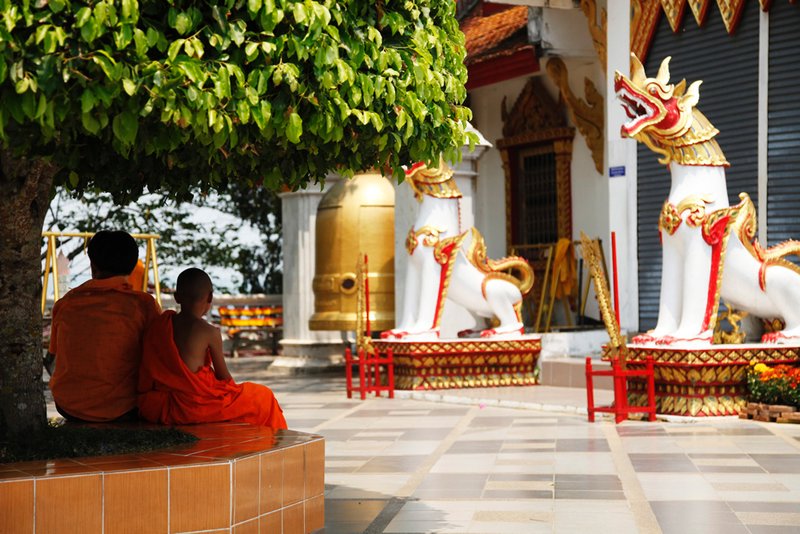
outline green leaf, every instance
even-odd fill
[[[261,9],[262,5],[262,0],[248,0],[248,9],[251,13],[255,13],[257,12]]]
[[[73,189],[77,187],[80,181],[80,178],[77,172],[73,171],[70,171],[68,179],[68,182]]]
[[[133,23],[138,17],[138,4],[137,0],[122,0],[122,9],[121,11],[123,19],[132,21]]]
[[[137,28],[134,31],[134,39],[137,55],[143,56],[146,54],[149,47],[148,39],[145,33],[141,29]]]
[[[178,13],[173,26],[180,35],[186,35],[191,31],[193,27],[192,20],[188,13],[182,12]]]
[[[248,124],[250,117],[250,107],[247,101],[243,100],[239,100],[236,104],[237,115],[239,119],[242,124]]]
[[[148,46],[151,47],[155,46],[159,40],[160,32],[151,27],[149,27],[146,32],[147,42]]]
[[[99,121],[90,113],[82,113],[81,118],[82,124],[84,128],[88,131],[93,134],[97,134],[100,130],[101,127]]]
[[[90,17],[86,22],[80,29],[81,36],[87,43],[91,43],[97,38],[98,34],[98,27],[93,17]]]
[[[98,26],[103,26],[108,16],[108,5],[103,2],[99,2],[95,7],[93,13],[95,21]]]
[[[215,84],[215,93],[219,99],[229,98],[231,97],[230,76],[226,68],[223,66],[218,69]]]
[[[64,8],[66,4],[65,0],[48,0],[48,6],[53,13],[60,13]]]
[[[112,129],[116,138],[126,146],[132,145],[136,138],[139,125],[137,115],[128,111],[125,111],[115,116],[112,122]]]
[[[48,32],[50,25],[44,24],[37,27],[35,33],[35,43],[40,44],[43,39]]]
[[[91,8],[87,7],[83,7],[77,12],[76,16],[75,27],[80,28],[85,25],[91,16],[92,12]]]
[[[0,83],[2,83],[5,79],[7,75],[7,64],[6,64],[4,59],[0,57]]]
[[[132,96],[136,91],[136,83],[129,79],[126,78],[122,80],[122,82],[124,91],[130,96]]]
[[[170,62],[174,61],[182,46],[184,45],[185,41],[184,39],[177,39],[170,44],[167,55]]]
[[[248,61],[252,61],[254,59],[259,47],[259,43],[250,41],[245,46],[245,54]]]
[[[16,93],[19,94],[25,93],[28,89],[30,84],[28,78],[21,78],[16,82],[15,87]]]
[[[303,130],[303,122],[301,118],[294,110],[289,116],[289,118],[286,129],[286,134],[287,138],[291,143],[295,144],[299,143]]]
[[[98,50],[96,54],[92,56],[93,62],[99,65],[108,78],[113,81],[118,81],[121,77],[121,66],[103,50]]]
[[[299,24],[304,24],[307,20],[307,14],[305,6],[301,3],[294,3],[293,10],[293,14],[295,21]]]

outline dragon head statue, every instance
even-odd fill
[[[645,136],[656,139],[673,139],[684,135],[691,127],[694,108],[699,100],[699,88],[701,81],[693,82],[687,91],[685,79],[676,85],[669,83],[669,68],[670,56],[664,59],[655,78],[648,78],[641,63],[635,54],[631,54],[631,79],[616,70],[615,76],[615,92],[630,120],[621,127],[622,136],[638,139]]]
[[[635,54],[631,54],[631,78],[627,77],[617,70],[615,76],[615,91],[629,119],[621,128],[621,136],[636,139],[663,156],[659,161],[665,165],[673,161],[689,165],[729,165],[714,138],[719,132],[695,107],[699,100],[699,88],[701,81],[694,82],[688,88],[685,79],[676,84],[670,84],[669,62],[671,58],[667,56],[662,62],[657,75],[653,78],[647,77],[642,64]]]

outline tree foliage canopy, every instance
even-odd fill
[[[464,43],[454,15],[455,2],[436,0],[231,0],[212,2],[177,0],[0,0],[0,138],[5,146],[23,155],[49,158],[59,170],[55,182],[79,191],[93,184],[122,198],[163,187],[185,197],[197,185],[214,188],[239,179],[277,189],[283,185],[298,188],[333,171],[347,172],[370,167],[390,167],[396,172],[411,161],[437,161],[440,153],[457,160],[469,111],[460,105],[465,96]]]

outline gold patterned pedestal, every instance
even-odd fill
[[[750,363],[755,361],[769,364],[794,363],[800,359],[800,347],[757,344],[713,345],[709,347],[688,349],[665,347],[649,347],[638,345],[628,345],[628,368],[643,369],[646,356],[653,356],[654,362],[657,413],[687,416],[713,416],[736,415],[745,407],[747,400],[746,374]],[[628,400],[631,405],[642,406],[646,404],[646,381],[632,377],[628,382]]]
[[[374,341],[373,345],[383,355],[391,347],[394,357],[395,388],[405,390],[424,390],[481,387],[534,385],[536,381],[535,368],[541,348],[541,336],[527,336],[514,340],[493,340],[473,339],[428,341]]]

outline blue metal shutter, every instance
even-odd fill
[[[757,205],[757,134],[759,2],[747,2],[738,28],[732,37],[727,34],[716,4],[711,2],[704,27],[699,27],[688,9],[679,33],[673,33],[665,16],[661,17],[645,66],[648,76],[655,76],[664,57],[671,56],[670,69],[672,82],[702,80],[698,108],[720,131],[717,139],[731,166],[726,172],[730,203],[738,203],[738,194],[746,190]],[[656,154],[640,143],[638,149],[638,180],[637,189],[638,221],[639,326],[643,331],[654,327],[657,321],[661,272],[661,249],[657,226],[661,207],[669,192],[670,178],[668,169],[658,163]]]
[[[797,52],[800,34],[800,7],[784,2],[775,2],[770,10],[769,21],[768,137],[767,236],[770,245],[792,238],[800,240],[800,97],[797,92],[800,81],[800,57]]]

